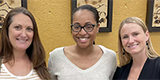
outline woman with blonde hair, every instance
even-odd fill
[[[160,79],[160,60],[159,56],[155,51],[152,45],[151,41],[147,27],[143,21],[139,18],[135,17],[130,17],[122,21],[121,26],[120,24],[119,30],[118,49],[119,67],[118,66],[114,76],[114,80],[119,79],[117,80],[121,79],[125,80],[126,79],[130,80],[130,79],[134,80],[145,79]]]

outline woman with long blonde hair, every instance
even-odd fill
[[[118,52],[119,64],[119,68],[118,66],[116,72],[114,76],[114,80],[122,80],[120,79],[127,80],[137,80],[144,79],[142,80],[148,79],[152,80],[154,79],[159,80],[160,78],[160,58],[158,54],[157,54],[153,48],[147,27],[143,21],[139,18],[135,17],[130,17],[124,20],[123,20],[119,28],[119,32],[118,37],[119,35],[118,44]]]

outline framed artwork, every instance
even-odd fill
[[[82,5],[89,4],[87,5],[91,5],[97,9],[99,13],[100,18],[99,22],[100,20],[100,27],[99,32],[111,32],[112,30],[112,11],[113,1],[111,0],[72,0],[72,13],[74,9]]]
[[[148,28],[150,32],[160,32],[160,0],[148,0],[147,3],[147,17],[146,21]]]
[[[0,0],[0,30],[2,27],[2,25],[4,21],[4,19],[8,12],[12,9],[16,7],[22,7],[20,6],[27,8],[27,0]]]

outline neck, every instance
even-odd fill
[[[26,53],[26,51],[21,51],[13,50],[14,58],[15,59],[10,60],[8,63],[9,65],[13,67],[14,64],[18,62],[19,64],[19,62],[30,61]]]
[[[132,54],[133,62],[132,66],[137,67],[142,67],[146,61],[147,59],[147,57],[145,53],[141,54],[140,52],[140,54],[136,54],[133,56]]]
[[[26,55],[26,51],[23,51],[13,50],[14,58],[15,56],[15,61],[28,58],[27,53]]]
[[[92,45],[86,48],[80,48],[80,47],[76,45],[76,49],[75,49],[78,54],[82,56],[87,56],[92,54],[94,50],[95,46],[96,45]]]

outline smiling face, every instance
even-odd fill
[[[133,55],[137,53],[145,53],[146,46],[146,42],[149,38],[149,33],[148,31],[144,32],[141,26],[137,24],[133,23],[127,23],[125,24],[124,24],[120,32],[120,36],[121,38],[122,44],[126,52],[131,53],[129,54]]]
[[[13,50],[25,51],[30,45],[32,43],[33,33],[33,25],[31,19],[27,16],[21,13],[18,14],[14,16],[13,16],[12,20],[13,18],[13,22],[10,24],[8,34],[9,34],[9,38],[11,43],[13,47]]]
[[[87,32],[83,29],[81,29],[81,31],[77,33],[77,32],[72,31],[72,34],[73,38],[77,44],[77,46],[82,47],[80,48],[85,48],[89,46],[93,45],[93,41],[95,40],[97,32],[99,31],[99,25],[97,26],[95,26],[93,30],[91,32]],[[79,10],[74,13],[73,18],[73,23],[72,21],[73,25],[76,24],[83,26],[89,24],[96,24],[96,22],[94,18],[94,16],[92,12],[85,9],[86,10]]]

